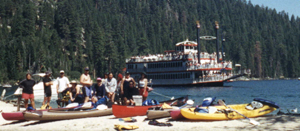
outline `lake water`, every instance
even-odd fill
[[[234,104],[249,103],[255,98],[261,98],[273,101],[280,105],[281,109],[285,110],[290,109],[299,108],[300,106],[299,97],[300,99],[300,81],[296,80],[265,80],[263,81],[237,81],[233,82],[225,83],[225,87],[154,87],[154,91],[149,93],[148,99],[155,99],[159,101],[167,100],[171,97],[179,97],[189,95],[189,98],[195,100],[195,105],[200,105],[205,97],[217,97],[217,99],[224,99],[226,102],[226,104]],[[6,96],[13,94],[16,87],[7,90]],[[40,107],[42,100],[36,100],[37,107]],[[55,108],[57,106],[55,101],[51,101],[51,106]],[[0,92],[2,92],[2,89],[0,89]]]
[[[300,101],[299,103],[300,93],[300,81],[296,80],[266,80],[264,81],[237,81],[233,82],[225,83],[225,87],[168,87],[154,88],[154,92],[149,94],[149,98],[152,98],[160,100],[167,99],[159,95],[155,94],[156,92],[170,97],[174,96],[176,98],[185,95],[189,95],[189,99],[190,98],[195,100],[195,105],[200,105],[205,97],[217,97],[217,99],[224,99],[226,102],[226,104],[234,104],[249,103],[255,98],[261,98],[273,101],[275,102],[286,112],[287,109],[292,109],[300,107]]]

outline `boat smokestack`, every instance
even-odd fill
[[[218,38],[219,40],[218,33],[219,25],[217,21],[215,21],[216,37],[216,49],[217,59],[217,63],[219,63],[219,49]]]
[[[197,52],[198,61],[199,65],[200,63],[200,49],[201,51],[200,44],[200,35],[199,37],[200,29],[200,23],[201,22],[197,21],[197,47],[198,53]]]
[[[225,59],[224,52],[224,48],[223,50],[225,41],[225,35],[224,37],[225,33],[222,33],[221,40],[222,38],[222,61],[223,63]]]

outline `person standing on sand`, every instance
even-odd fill
[[[109,73],[105,73],[104,76],[103,80],[102,78],[102,82],[105,86],[108,78]]]
[[[115,101],[119,102],[117,103],[120,104],[121,104],[121,99],[123,99],[121,93],[121,82],[123,78],[123,75],[119,73],[117,77],[117,87],[115,93]]]
[[[148,94],[147,88],[148,90],[147,85],[148,81],[146,77],[146,73],[144,71],[141,75],[141,77],[138,83],[139,91],[139,95],[142,95],[143,99],[144,102],[147,98]]]
[[[61,70],[60,73],[60,77],[57,78],[58,83],[56,87],[57,91],[58,98],[57,103],[58,103],[58,107],[61,107],[65,105],[63,104],[61,104],[61,100],[63,99],[63,93],[70,85],[69,79],[68,78],[64,76],[64,70]]]
[[[80,85],[81,83],[83,87],[83,91],[84,97],[85,97],[84,102],[88,102],[89,98],[93,97],[92,96],[91,91],[92,90],[91,87],[93,83],[90,77],[89,72],[89,68],[87,67],[83,70],[85,70],[83,74],[81,75],[80,80]]]
[[[36,83],[35,81],[31,79],[31,74],[27,73],[26,75],[26,79],[22,81],[21,81],[19,85],[21,86],[22,89],[23,87],[22,93],[22,97],[25,101],[24,102],[26,110],[28,106],[28,99],[30,99],[30,102],[33,108],[35,109],[35,104],[34,100],[33,87]]]
[[[51,85],[53,85],[53,83],[50,78],[50,76],[52,73],[48,71],[47,71],[45,75],[45,78],[43,79],[44,87],[44,94],[45,94],[43,103],[41,104],[44,105],[45,105],[46,101],[48,106],[50,105],[51,96],[52,94],[51,89]]]
[[[106,81],[105,86],[107,94],[108,97],[111,102],[114,102],[115,91],[117,86],[117,82],[115,78],[113,78],[113,74],[111,73],[110,72]]]

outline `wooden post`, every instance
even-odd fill
[[[1,100],[4,100],[4,97],[6,93],[6,88],[3,87],[2,95],[1,96]]]
[[[24,90],[22,88],[18,88],[15,92],[14,95],[18,97],[17,107],[17,111],[20,111],[20,106],[22,94],[22,90]]]
[[[20,105],[21,99],[21,95],[18,95],[17,110],[18,111],[20,111]]]

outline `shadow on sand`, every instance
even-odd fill
[[[34,125],[46,123],[59,121],[61,120],[52,120],[50,121],[36,121],[32,123],[30,123],[23,125],[24,127]]]
[[[0,125],[1,126],[11,125],[21,123],[27,121],[25,120],[18,120],[20,121],[15,121],[8,123]]]

